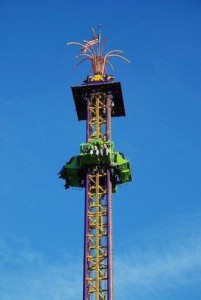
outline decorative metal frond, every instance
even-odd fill
[[[75,67],[76,68],[85,61],[90,59],[88,58],[84,58],[86,59],[83,59],[76,64]]]
[[[106,59],[106,64],[108,64],[111,68],[114,72],[114,68],[112,64],[107,60]]]
[[[83,53],[79,54],[74,58],[77,59],[81,57],[84,56],[91,58],[93,57],[93,55],[85,54],[81,54]]]
[[[108,54],[107,52],[105,56],[109,55],[110,54],[117,53],[115,52],[119,53],[123,53],[123,51],[121,50],[112,50],[108,52]]]
[[[118,57],[127,62],[130,63],[130,61],[124,57],[120,55],[116,54],[110,54],[112,55],[107,55],[107,59],[109,57]]]
[[[109,58],[112,57],[117,57],[129,63],[131,62],[128,59],[121,55],[123,51],[117,49],[109,51],[109,52],[104,55],[103,56],[103,52],[107,39],[105,39],[102,44],[101,41],[101,27],[99,24],[99,30],[98,35],[92,27],[91,30],[93,34],[93,35],[92,39],[88,40],[83,40],[84,43],[76,42],[70,42],[66,44],[69,45],[75,45],[80,46],[80,53],[74,58],[78,59],[83,57],[84,56],[86,58],[81,59],[81,61],[76,64],[76,68],[77,67],[82,63],[87,60],[91,60],[92,68],[94,75],[100,75],[105,76],[106,74],[106,63],[110,66],[112,70],[114,70],[114,66],[110,63]]]

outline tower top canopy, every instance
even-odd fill
[[[107,38],[102,41],[101,36],[101,25],[99,25],[98,33],[97,34],[93,28],[91,28],[92,34],[92,38],[89,40],[83,40],[83,43],[77,42],[70,42],[66,44],[71,45],[76,45],[80,47],[80,51],[79,54],[74,58],[77,59],[82,59],[76,64],[76,68],[77,67],[82,63],[88,60],[91,62],[92,70],[94,77],[97,78],[106,76],[106,71],[107,73],[106,67],[109,65],[113,71],[115,69],[114,68],[110,61],[111,56],[112,57],[117,57],[129,63],[129,62],[130,61],[123,56],[122,57],[123,51],[116,49],[117,50],[112,50],[108,52],[105,54],[103,54],[105,46],[107,42]]]

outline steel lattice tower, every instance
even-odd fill
[[[121,58],[126,61],[129,61],[121,55],[122,51],[118,50],[110,51],[103,57],[103,50],[105,41],[101,44],[100,26],[98,35],[92,28],[93,35],[92,39],[83,43],[71,42],[67,44],[76,45],[81,46],[81,52],[76,58],[84,57],[78,64],[86,60],[90,60],[92,64],[93,75],[86,78],[81,86],[72,87],[72,91],[78,118],[78,120],[86,120],[86,142],[80,145],[80,154],[72,158],[64,165],[59,174],[60,178],[66,179],[65,188],[74,187],[81,187],[85,188],[84,260],[83,281],[83,300],[113,300],[113,285],[112,230],[112,193],[116,193],[116,185],[131,181],[131,171],[129,162],[122,153],[115,151],[114,144],[111,139],[111,117],[125,116],[123,99],[120,82],[114,82],[114,77],[106,74],[106,66],[108,63],[113,70],[113,66],[109,61],[109,57],[113,56]]]

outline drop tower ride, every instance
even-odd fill
[[[101,29],[99,25],[99,30],[98,34],[92,29],[93,38],[89,40],[84,40],[84,43],[73,42],[67,43],[70,45],[76,45],[80,47],[80,52],[75,59],[82,59],[78,62],[77,66],[83,62],[89,60],[92,66],[92,76],[87,76],[82,85],[78,86],[72,87],[72,92],[76,110],[79,121],[86,120],[86,141],[80,145],[80,153],[76,156],[72,157],[63,167],[59,173],[59,177],[65,180],[65,188],[78,187],[85,189],[84,237],[84,258],[83,281],[83,300],[114,300],[113,293],[113,279],[112,210],[112,193],[116,193],[117,185],[132,181],[130,164],[123,154],[115,150],[114,143],[111,138],[111,118],[125,116],[125,112],[122,92],[120,82],[115,82],[113,76],[106,73],[106,67],[110,66],[113,71],[114,69],[110,61],[110,57],[117,57],[129,62],[126,58],[122,56],[123,51],[117,50],[113,50],[104,55],[103,52],[106,41],[101,42]]]

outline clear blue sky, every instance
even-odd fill
[[[70,88],[75,85],[79,85],[89,72],[90,67],[87,63],[74,72],[74,57],[78,52],[77,47],[67,47],[66,42],[92,38],[90,28],[102,23],[102,36],[108,38],[107,50],[122,49],[126,57],[131,61],[130,65],[114,58],[115,77],[122,85],[127,117],[113,119],[113,138],[117,150],[121,151],[131,160],[134,176],[133,184],[120,187],[114,198],[114,264],[115,300],[201,300],[201,294],[201,158],[201,83],[201,2],[197,0],[158,0],[93,1],[65,1],[1,0],[0,5],[0,167],[1,172],[0,191],[0,300],[82,300],[83,209],[84,190],[64,190],[62,181],[57,178],[58,171],[69,158],[79,153],[79,144],[85,140],[85,122],[78,122]]]

